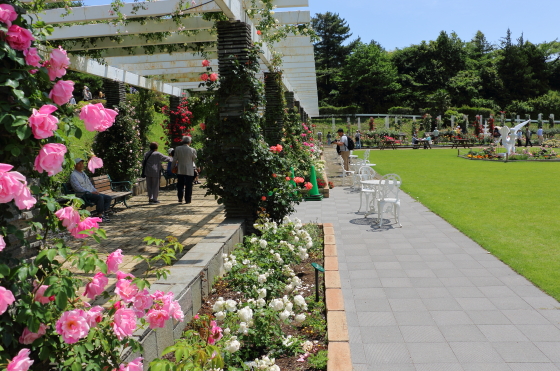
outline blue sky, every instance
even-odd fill
[[[525,39],[535,43],[560,39],[560,0],[309,0],[311,14],[330,12],[337,13],[346,20],[353,34],[352,39],[360,36],[363,42],[375,40],[388,50],[400,48],[419,43],[423,40],[435,40],[442,29],[448,33],[455,31],[462,40],[470,40],[480,29],[491,43],[497,43],[506,34],[506,30],[510,28],[515,39],[523,33]],[[87,5],[109,4],[111,0],[85,0]]]

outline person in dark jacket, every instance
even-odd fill
[[[144,156],[145,169],[144,172],[146,176],[146,182],[149,200],[149,203],[161,203],[158,201],[160,181],[160,176],[162,168],[162,162],[170,162],[174,160],[170,157],[166,156],[159,152],[157,152],[158,147],[158,143],[152,142],[150,145],[150,151],[146,152]]]

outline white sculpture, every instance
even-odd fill
[[[511,129],[506,126],[504,126],[500,129],[501,137],[502,144],[506,150],[507,155],[515,153],[515,145],[517,138],[517,132],[525,125],[531,121],[529,120],[524,122],[517,125]]]

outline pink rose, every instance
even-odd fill
[[[15,297],[13,295],[11,291],[1,286],[0,287],[0,315],[6,312],[8,306],[12,304],[15,301]]]
[[[211,73],[209,77],[209,79],[213,82],[217,81],[218,79],[218,74],[216,73]]]
[[[117,280],[126,279],[130,278],[131,280],[135,278],[135,276],[129,273],[125,273],[121,271],[118,271],[116,274],[116,276]]]
[[[43,171],[47,172],[50,177],[62,171],[62,164],[64,160],[64,155],[67,151],[66,147],[62,144],[58,143],[49,143],[44,146],[40,150],[38,155],[35,160],[34,169],[42,174]]]
[[[96,296],[100,295],[104,290],[108,283],[108,279],[103,272],[97,272],[92,279],[92,281],[87,284],[83,296],[87,296],[89,299],[94,300]]]
[[[80,213],[71,206],[66,207],[61,209],[54,213],[56,217],[62,221],[62,225],[68,229],[75,228],[80,221]]]
[[[96,327],[97,324],[101,322],[103,318],[102,313],[104,310],[104,308],[100,306],[96,306],[91,308],[88,312],[86,312],[87,317],[88,325],[92,328]]]
[[[169,312],[170,316],[174,318],[175,320],[183,322],[184,318],[184,314],[179,303],[180,302],[173,300],[175,301],[172,301],[169,307]]]
[[[4,249],[6,246],[6,244],[4,240],[4,236],[0,235],[0,251],[4,250]]]
[[[25,348],[20,350],[17,356],[16,356],[9,362],[7,367],[7,371],[27,371],[34,362],[34,361],[29,358],[30,350]]]
[[[31,194],[30,190],[27,186],[23,186],[20,190],[20,193],[15,196],[15,203],[17,207],[21,210],[28,209],[32,209],[30,208],[34,206],[37,201]]]
[[[47,326],[46,325],[41,323],[39,327],[38,332],[36,333],[31,332],[28,327],[25,328],[22,334],[19,339],[20,344],[31,344],[36,340],[42,336],[45,335]]]
[[[205,60],[202,61],[202,65],[203,67],[207,67],[210,66],[210,61],[205,59]]]
[[[222,328],[218,327],[215,321],[211,321],[211,327],[209,335],[208,340],[207,339],[208,344],[212,345],[217,341],[218,341],[222,338],[223,334],[222,333]]]
[[[61,105],[66,104],[72,97],[72,93],[74,89],[74,82],[70,81],[58,80],[54,85],[49,94],[49,98],[53,100],[56,104]]]
[[[126,366],[123,365],[125,364],[121,364],[118,371],[143,371],[143,365],[142,363],[143,359],[142,357],[138,357],[132,361]]]
[[[23,51],[25,57],[25,61],[27,65],[35,67],[41,67],[41,58],[37,53],[37,49],[35,48],[30,48]]]
[[[28,120],[32,130],[35,139],[44,139],[53,136],[53,132],[58,129],[58,125],[59,120],[54,116],[50,114],[57,110],[56,106],[46,104],[42,106],[38,111],[34,108],[32,114]]]
[[[122,251],[121,249],[117,249],[117,250],[108,255],[106,262],[108,269],[108,273],[113,273],[117,272],[118,268],[118,265],[122,263],[123,259]],[[120,279],[122,278],[117,278]]]
[[[51,50],[50,59],[43,65],[47,68],[50,80],[54,81],[57,77],[60,78],[66,74],[66,70],[71,62],[67,56],[66,51],[59,46],[59,48]]]
[[[13,21],[17,19],[18,15],[13,6],[8,4],[0,4],[0,22],[1,22],[5,23],[8,28],[12,25],[12,21]]]
[[[56,323],[56,332],[61,335],[64,341],[69,344],[72,344],[87,336],[90,328],[87,315],[84,311],[79,309],[64,312],[60,319]]]
[[[96,156],[92,156],[88,162],[88,168],[90,171],[90,172],[94,173],[96,169],[101,168],[103,167],[103,163],[102,159]]]
[[[10,171],[13,167],[12,165],[0,163],[0,203],[5,203],[9,202],[13,200],[15,196],[21,193],[21,189],[27,184],[25,176],[18,172],[14,171]]]
[[[306,182],[308,183],[305,183],[304,187],[308,190],[312,189],[313,187],[313,186],[310,182]]]
[[[70,232],[75,238],[83,239],[89,236],[94,232],[80,233],[84,231],[89,230],[96,228],[99,228],[98,223],[103,221],[98,217],[88,217],[76,225],[77,226],[70,230]]]
[[[44,294],[47,289],[50,286],[46,285],[41,285],[36,291],[35,293],[34,300],[39,302],[42,304],[46,304],[50,302],[55,300],[55,296],[54,295],[47,297]]]
[[[209,78],[208,74],[204,73],[200,76],[200,77],[202,81],[207,81]]]
[[[117,310],[114,316],[113,329],[118,339],[122,340],[126,337],[132,336],[132,335],[136,328],[136,322],[137,318],[133,310],[129,309],[122,308]]]
[[[31,42],[35,39],[30,31],[26,29],[16,25],[11,25],[8,30],[7,34],[6,39],[12,49],[23,51],[31,47]]]
[[[80,114],[80,119],[84,121],[85,126],[86,130],[91,131],[97,131],[102,132],[112,126],[118,113],[114,110],[105,108],[100,102],[96,104],[89,104],[82,107]]]
[[[145,310],[149,309],[153,304],[153,300],[149,293],[148,289],[144,289],[138,292],[134,299],[133,306],[137,317],[141,318],[145,315]]]
[[[165,325],[165,321],[169,320],[170,319],[170,315],[168,311],[161,309],[160,310],[156,309],[150,309],[147,314],[146,319],[149,324],[149,327],[153,329],[156,328],[163,328]]]
[[[120,296],[125,303],[129,303],[133,302],[138,293],[138,287],[128,279],[119,279],[116,284],[115,293]]]

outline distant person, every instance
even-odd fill
[[[82,97],[84,101],[87,101],[92,100],[92,94],[87,86],[84,85],[84,87],[82,93]]]
[[[359,130],[357,130],[355,136],[355,145],[357,149],[361,149],[361,135]]]
[[[522,130],[518,130],[516,134],[517,134],[517,143],[518,147],[521,147],[522,145]]]
[[[541,147],[544,141],[543,130],[543,129],[541,126],[537,131],[538,142]]]
[[[160,184],[160,179],[162,168],[162,162],[170,161],[174,160],[172,158],[164,155],[157,151],[159,143],[153,142],[150,145],[150,150],[144,154],[144,172],[146,176],[146,184],[149,198],[148,202],[157,204],[161,202],[158,200]]]
[[[317,138],[320,144],[321,143],[322,145],[322,133],[323,132],[319,131],[317,133]]]
[[[332,141],[332,137],[331,132],[328,132],[327,137],[327,144],[330,145]]]
[[[346,135],[345,136],[344,131],[341,127],[337,132],[338,136],[339,136],[340,140],[335,142],[340,150],[340,155],[342,156],[344,163],[344,169],[349,172],[349,161],[350,151],[348,148],[348,139]]]
[[[74,105],[78,104],[76,102],[76,100],[74,96],[73,95],[68,103],[70,105]]]
[[[528,124],[526,127],[525,134],[526,141],[525,146],[526,147],[530,146],[532,147],[531,137],[532,133]]]
[[[70,182],[72,187],[75,192],[76,196],[81,197],[85,195],[86,198],[96,204],[96,215],[101,218],[105,222],[109,220],[105,213],[109,210],[112,198],[109,196],[98,192],[91,182],[88,176],[83,172],[85,164],[83,159],[79,158],[74,159],[75,165],[75,169],[70,176]]]
[[[368,124],[369,124],[369,129],[370,131],[374,131],[375,129],[375,122],[373,117],[370,117]]]
[[[105,97],[104,93],[101,91],[99,91],[98,96],[99,99],[104,99]]]
[[[184,196],[185,203],[190,204],[192,200],[192,187],[195,176],[194,171],[194,162],[197,158],[197,154],[196,150],[190,147],[192,140],[190,136],[184,136],[182,139],[182,145],[175,148],[174,158],[172,166],[178,165],[177,176],[178,179],[177,188],[178,203],[182,203]]]
[[[499,142],[501,135],[500,131],[500,127],[496,126],[497,127],[494,127],[493,135],[494,141],[496,144],[499,143]]]

